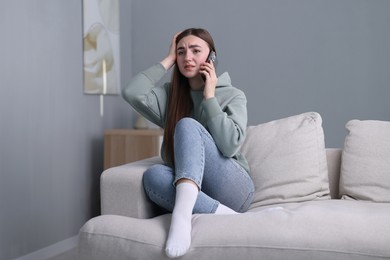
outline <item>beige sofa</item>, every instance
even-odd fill
[[[248,127],[247,137],[242,149],[248,160],[256,188],[255,198],[248,212],[237,215],[213,215],[194,214],[192,221],[193,228],[191,249],[180,259],[363,259],[390,259],[390,122],[353,120],[347,123],[347,135],[344,149],[325,149],[321,115],[311,112],[254,126]],[[171,215],[162,213],[146,196],[142,186],[142,175],[147,168],[156,163],[161,163],[161,159],[156,157],[105,170],[101,177],[101,197],[102,215],[90,220],[81,228],[79,245],[80,259],[167,259],[164,250]]]

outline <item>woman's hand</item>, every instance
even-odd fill
[[[177,32],[172,39],[170,46],[168,55],[165,59],[160,62],[164,67],[167,71],[169,69],[175,64],[176,60],[176,40],[177,36],[182,32]]]
[[[210,62],[206,62],[201,65],[200,68],[200,72],[202,75],[204,79],[205,83],[205,85],[203,93],[205,99],[209,99],[210,98],[215,97],[215,92],[217,81],[217,76],[215,70],[214,64],[211,60]]]

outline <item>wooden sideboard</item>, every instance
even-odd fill
[[[107,169],[116,166],[159,155],[162,140],[163,130],[161,129],[107,129],[104,133],[104,169]]]

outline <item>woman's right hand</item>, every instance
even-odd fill
[[[176,60],[176,40],[177,36],[182,32],[177,32],[172,39],[170,46],[168,55],[165,59],[161,61],[161,63],[167,71],[169,69],[175,64]]]

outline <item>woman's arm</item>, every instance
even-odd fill
[[[163,59],[160,63],[155,65],[148,69],[136,75],[122,91],[122,95],[127,102],[139,113],[152,122],[161,127],[164,126],[166,115],[166,108],[168,100],[168,91],[170,84],[167,83],[160,87],[156,87],[156,85],[170,68],[175,64],[176,58],[176,38],[179,33],[176,33],[172,39],[167,57]]]
[[[208,119],[207,122],[207,127],[213,137],[216,144],[223,155],[227,157],[232,157],[237,154],[246,136],[247,118],[247,106],[246,108],[247,101],[244,93],[238,89],[234,89],[230,94],[227,94],[228,98],[218,102],[217,98],[213,98],[203,101],[204,110]]]
[[[140,73],[133,77],[130,82],[122,91],[122,96],[135,110],[147,119],[157,125],[163,127],[165,121],[165,117],[167,100],[167,95],[169,87],[169,82],[161,86],[156,86],[156,85],[166,73],[165,68],[159,63]]]

